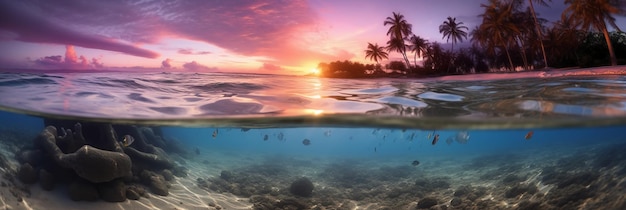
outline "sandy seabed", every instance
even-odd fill
[[[184,165],[190,169],[188,177],[178,177],[171,184],[168,197],[150,194],[148,198],[143,197],[138,200],[127,200],[121,203],[73,201],[68,198],[66,188],[58,187],[52,191],[44,191],[36,184],[28,186],[18,183],[14,188],[7,186],[0,187],[0,209],[185,209],[624,209],[626,205],[626,156],[620,151],[626,151],[626,143],[609,142],[592,148],[576,146],[554,150],[523,151],[514,153],[478,155],[460,160],[449,157],[434,157],[422,160],[420,165],[412,166],[406,158],[374,159],[296,159],[287,157],[213,152],[196,156]],[[288,189],[290,181],[301,176],[309,177],[316,187],[311,197],[292,196]],[[16,188],[21,189],[16,198],[13,192]],[[4,177],[2,183],[11,182]],[[607,159],[601,158],[606,155],[613,156]],[[6,147],[0,147],[7,155]]]

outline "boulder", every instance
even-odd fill
[[[462,199],[460,198],[453,198],[450,202],[451,205],[456,207],[457,206],[461,205],[462,203]]]
[[[37,182],[38,180],[38,172],[28,163],[26,163],[21,165],[18,171],[17,176],[20,181],[25,184],[32,184]]]
[[[30,150],[26,149],[28,150],[23,150],[19,151],[16,155],[16,159],[21,163],[28,163],[32,166],[39,166],[44,158],[42,153],[41,150]]]
[[[177,166],[173,168],[173,172],[172,170],[174,176],[179,177],[187,177],[187,173],[188,169],[182,166]]]
[[[55,183],[56,181],[53,175],[46,170],[45,169],[41,169],[39,172],[39,183],[42,189],[49,191],[53,190],[55,187]]]
[[[136,200],[140,199],[141,196],[144,196],[145,192],[145,189],[137,185],[130,185],[126,190],[126,196],[127,198],[132,200]]]
[[[222,170],[220,174],[220,178],[225,179],[223,180],[229,181],[229,182],[233,180],[234,176],[235,176],[233,172],[226,170]]]
[[[295,195],[298,196],[306,197],[310,197],[314,188],[314,186],[312,182],[307,178],[303,177],[298,179],[293,182],[292,183],[290,187],[290,192]]]
[[[110,182],[107,182],[98,184],[98,192],[101,198],[106,201],[111,202],[122,202],[126,200],[126,185],[119,179],[117,179]]]
[[[73,201],[97,201],[99,197],[98,191],[96,187],[91,183],[82,180],[78,180],[71,183],[68,190],[70,197]]]
[[[425,197],[419,201],[417,205],[417,209],[427,209],[438,204],[438,202],[436,198],[430,197]]]
[[[151,192],[155,193],[155,194],[163,196],[167,196],[168,194],[167,182],[165,180],[162,175],[158,174],[155,173],[150,171],[145,170],[141,172],[141,178],[145,184],[146,183],[150,188]]]
[[[164,178],[166,181],[170,181],[174,180],[174,176],[172,172],[170,170],[166,169],[164,169],[161,173],[161,174]]]

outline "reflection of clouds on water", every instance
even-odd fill
[[[225,123],[236,124],[249,122],[238,117],[262,117],[263,121],[293,124],[307,123],[313,121],[323,124],[338,124],[432,128],[453,127],[514,127],[518,123],[560,123],[563,117],[575,117],[584,123],[604,117],[626,117],[626,82],[622,77],[600,74],[625,70],[594,68],[594,76],[586,70],[574,71],[583,73],[589,76],[566,77],[567,71],[550,71],[554,76],[537,79],[535,73],[470,75],[439,78],[396,80],[398,79],[354,80],[271,75],[212,73],[174,73],[76,74],[70,75],[62,73],[30,75],[6,74],[0,88],[7,94],[0,103],[4,107],[14,107],[28,111],[86,117],[155,119],[154,123],[174,123],[168,119],[193,119],[200,123],[216,124]],[[499,76],[497,80],[488,80],[491,76]],[[470,121],[484,122],[490,125],[475,123]],[[30,97],[11,97],[17,95]],[[511,123],[502,124],[503,120]]]

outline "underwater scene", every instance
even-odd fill
[[[625,209],[626,204],[626,77],[612,69],[600,74],[582,71],[534,72],[507,75],[508,79],[494,73],[489,81],[465,76],[418,80],[410,79],[383,79],[361,80],[309,78],[294,85],[290,76],[169,73],[46,73],[0,73],[0,157],[0,208],[7,209]]]

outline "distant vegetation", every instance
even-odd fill
[[[496,71],[510,71],[540,69],[546,67],[560,68],[565,67],[588,67],[608,65],[626,64],[626,33],[620,31],[608,32],[607,26],[618,28],[612,15],[626,15],[626,3],[620,0],[564,0],[568,7],[563,11],[561,20],[548,25],[546,20],[535,16],[533,3],[548,6],[545,0],[528,0],[528,7],[524,8],[524,0],[490,0],[488,4],[480,4],[483,8],[482,23],[470,31],[464,24],[453,17],[449,17],[439,26],[439,30],[447,42],[452,42],[452,49],[448,51],[443,50],[438,42],[430,42],[414,34],[411,24],[407,22],[403,15],[395,12],[382,23],[389,27],[387,34],[389,38],[386,46],[380,46],[376,43],[368,43],[365,58],[376,62],[376,65],[347,61],[336,61],[328,63],[321,63],[317,66],[325,77],[359,78],[363,77],[420,76],[477,73]],[[398,53],[402,55],[403,61],[390,61],[383,67],[379,62],[388,58],[390,53]],[[454,50],[455,44],[469,39],[473,46]],[[422,61],[421,65],[417,64],[419,57]]]

